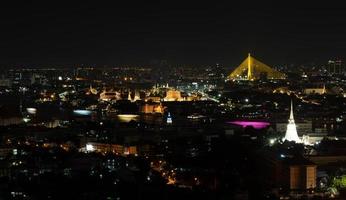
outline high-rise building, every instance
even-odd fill
[[[329,60],[327,64],[326,70],[327,70],[329,74],[342,74],[344,70],[343,71],[342,61],[340,60]]]

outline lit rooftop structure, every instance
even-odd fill
[[[177,90],[176,90],[171,89],[167,91],[166,94],[166,98],[165,96],[164,101],[182,101],[183,99],[181,95],[181,92]]]
[[[105,90],[101,93],[100,94],[100,100],[105,101],[117,100],[121,99],[120,94],[120,93],[113,91],[105,91]]]
[[[296,125],[294,119],[293,108],[293,104],[291,100],[290,118],[289,116],[287,127],[286,133],[284,139],[285,140],[289,141],[293,141],[297,143],[300,143],[301,141],[298,135]]]
[[[249,127],[253,127],[255,129],[262,129],[267,127],[271,124],[269,122],[255,121],[244,121],[246,120],[239,121],[241,120],[237,121],[239,120],[235,121],[227,122],[227,123],[235,125],[242,126],[244,128]]]

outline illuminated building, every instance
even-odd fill
[[[120,94],[118,92],[108,91],[103,91],[100,95],[100,100],[105,101],[117,100],[120,99]]]
[[[301,160],[292,158],[285,161],[285,165],[289,169],[285,170],[284,177],[286,177],[286,184],[288,184],[290,190],[304,190],[315,189],[316,187],[316,168],[317,168],[316,164],[304,159]]]
[[[53,101],[55,98],[55,93],[51,92],[49,92],[45,90],[46,91],[43,91],[39,94],[41,95],[40,102],[44,102]]]
[[[172,124],[172,118],[170,112],[168,112],[166,123],[168,124]]]
[[[341,74],[343,73],[342,62],[341,60],[329,60],[327,64],[327,69],[328,73],[333,74]]]
[[[302,135],[309,135],[313,132],[313,128],[312,121],[310,120],[305,120],[303,121],[295,122],[297,128],[297,132],[298,132]],[[286,132],[287,128],[287,122],[279,122],[275,124],[276,126],[276,131],[282,133]]]
[[[249,54],[248,53],[248,57],[228,76],[228,79],[245,80],[255,80],[259,79],[264,75],[265,75],[267,79],[285,79],[286,75],[285,74],[275,70],[263,63],[254,58]]]
[[[131,121],[138,121],[139,119],[139,115],[133,114],[118,114],[117,116],[119,121],[121,122],[125,122],[127,123]]]
[[[139,91],[135,91],[135,95],[133,100],[134,102],[138,100],[141,100]]]
[[[326,89],[325,85],[321,88],[308,88],[304,89],[304,93],[309,95],[310,94],[318,94],[323,95],[321,94],[326,94]]]
[[[185,99],[183,100],[188,101],[196,101],[201,100],[201,97],[200,97],[196,95],[191,95],[183,98]]]
[[[289,141],[293,141],[297,143],[300,143],[301,141],[299,137],[298,136],[296,125],[294,120],[293,109],[293,104],[291,100],[290,118],[289,116],[289,118],[287,126],[286,133],[284,139],[285,140]]]
[[[162,114],[164,112],[164,108],[161,103],[153,103],[149,104],[147,103],[143,105],[142,104],[141,111],[141,112],[147,114],[158,113]]]
[[[149,102],[151,101],[152,102],[160,102],[161,101],[161,97],[157,96],[149,96],[148,98],[147,96],[145,100]]]
[[[132,146],[128,147],[124,147],[123,152],[124,155],[136,155],[137,153],[137,147],[135,146]]]
[[[134,102],[138,100],[141,100],[140,95],[141,94],[137,91],[135,91],[135,95],[133,99],[132,100],[131,93],[129,90],[127,99],[132,102]]]
[[[180,101],[182,100],[181,93],[180,91],[176,90],[168,90],[166,93],[166,98],[165,96],[164,101]]]
[[[291,92],[288,87],[278,87],[280,88],[275,88],[273,91],[273,93],[290,94]]]
[[[267,122],[257,121],[232,121],[227,123],[237,125],[244,127],[243,128],[249,127],[253,127],[255,129],[262,129],[267,127],[271,124]]]
[[[133,155],[137,154],[137,147],[135,146],[126,146],[119,144],[115,144],[99,143],[93,142],[91,143],[87,143],[84,150],[87,152],[97,152],[104,153],[109,152],[116,153],[122,155]]]
[[[35,115],[37,113],[37,109],[35,108],[26,108],[27,113],[30,114]]]
[[[38,74],[33,74],[30,79],[31,86],[33,84],[38,84],[45,85],[47,84],[47,80],[45,76]]]
[[[292,192],[304,193],[308,191],[316,188],[317,176],[317,165],[309,159],[302,156],[296,155],[284,154],[280,151],[272,150],[265,150],[258,155],[259,161],[263,167],[261,173],[267,178],[263,182],[264,185],[268,185],[277,187]]]

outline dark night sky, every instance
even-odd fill
[[[331,58],[346,58],[346,8],[329,1],[327,5],[302,3],[281,5],[268,3],[259,5],[248,1],[242,4],[214,3],[203,4],[198,1],[181,1],[153,2],[153,3],[129,1],[125,4],[121,4],[97,1],[86,1],[78,3],[54,3],[46,1],[34,3],[26,2],[0,6],[0,64],[12,66],[36,66],[90,64],[102,65],[107,64],[146,64],[155,59],[165,59],[172,63],[189,64],[210,64],[218,62],[227,66],[238,65],[246,56],[249,51],[257,58],[271,65],[291,64],[324,63]]]

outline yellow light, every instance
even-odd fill
[[[117,115],[119,120],[122,122],[130,122],[131,120],[138,121],[139,117],[139,115],[131,114],[121,114]]]
[[[254,71],[267,73],[267,77],[270,79],[285,79],[286,75],[285,74],[275,70],[263,63],[254,58],[249,54],[248,53],[248,57],[228,76],[228,79],[233,79],[231,80],[238,79],[247,78],[247,80],[255,80],[259,78],[260,77],[256,76],[258,74],[254,74]],[[243,73],[247,71],[247,75]]]

